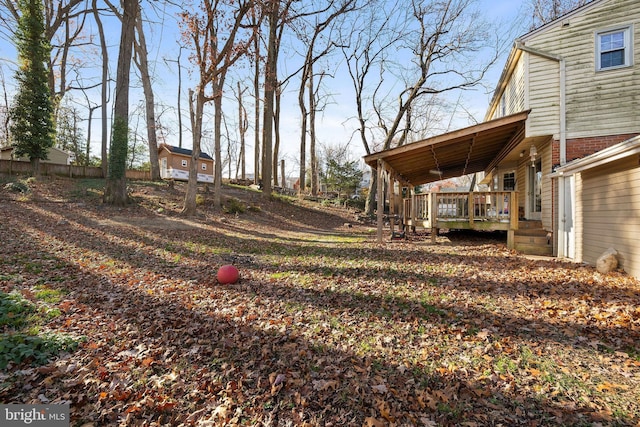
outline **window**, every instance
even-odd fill
[[[510,173],[505,173],[503,176],[503,191],[515,191],[516,185],[516,181],[515,172],[508,172]]]
[[[182,167],[187,167],[188,165],[188,161],[186,159],[182,159],[181,163]]]
[[[208,170],[207,169],[207,167],[206,163],[202,163],[201,165],[201,169],[204,171]]]
[[[614,69],[632,65],[632,36],[631,27],[625,27],[620,29],[601,31],[596,33],[596,70],[600,71],[603,70]]]

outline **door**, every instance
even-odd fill
[[[539,220],[541,219],[542,205],[542,163],[541,159],[537,159],[529,168],[528,177],[528,204],[527,202],[528,212],[527,219]]]
[[[564,178],[564,214],[561,220],[563,222],[564,246],[564,256],[571,259],[575,259],[575,229],[574,224],[575,202],[575,174]]]
[[[160,174],[163,179],[167,178],[167,159],[168,158],[165,157],[161,158],[161,163]]]

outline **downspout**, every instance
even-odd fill
[[[560,166],[566,165],[566,152],[567,148],[566,133],[566,65],[565,60],[562,56],[550,53],[527,46],[520,40],[516,40],[514,45],[516,49],[550,60],[558,62],[559,66],[559,126],[559,156]],[[566,222],[565,218],[566,214],[565,209],[565,180],[563,176],[558,177],[558,222],[557,245],[557,256],[561,257],[565,256],[565,226]]]

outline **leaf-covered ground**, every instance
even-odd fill
[[[640,425],[640,282],[619,273],[603,276],[590,267],[546,259],[529,259],[507,249],[501,236],[445,233],[433,245],[426,233],[379,245],[369,227],[355,224],[349,212],[276,200],[265,201],[256,193],[227,188],[224,195],[235,194],[248,209],[240,215],[217,213],[210,207],[211,194],[206,192],[197,217],[188,220],[178,215],[182,200],[181,186],[131,184],[136,205],[120,209],[100,205],[98,191],[76,180],[45,180],[31,184],[31,192],[23,196],[0,188],[0,292],[19,292],[26,298],[60,312],[45,325],[46,330],[79,338],[79,348],[40,366],[10,364],[0,375],[0,403],[71,403],[72,425],[353,426],[462,426]],[[229,262],[240,268],[241,280],[233,285],[217,285],[215,269]],[[59,291],[64,297],[47,302],[33,297],[42,288]]]

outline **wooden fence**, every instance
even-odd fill
[[[40,162],[40,171],[41,175],[50,176],[64,176],[74,178],[104,178],[101,167],[96,167],[56,164]],[[12,175],[30,175],[32,171],[31,163],[27,161],[7,160],[0,160],[0,173]],[[138,180],[150,180],[151,175],[149,171],[127,170],[126,175],[127,179]]]

